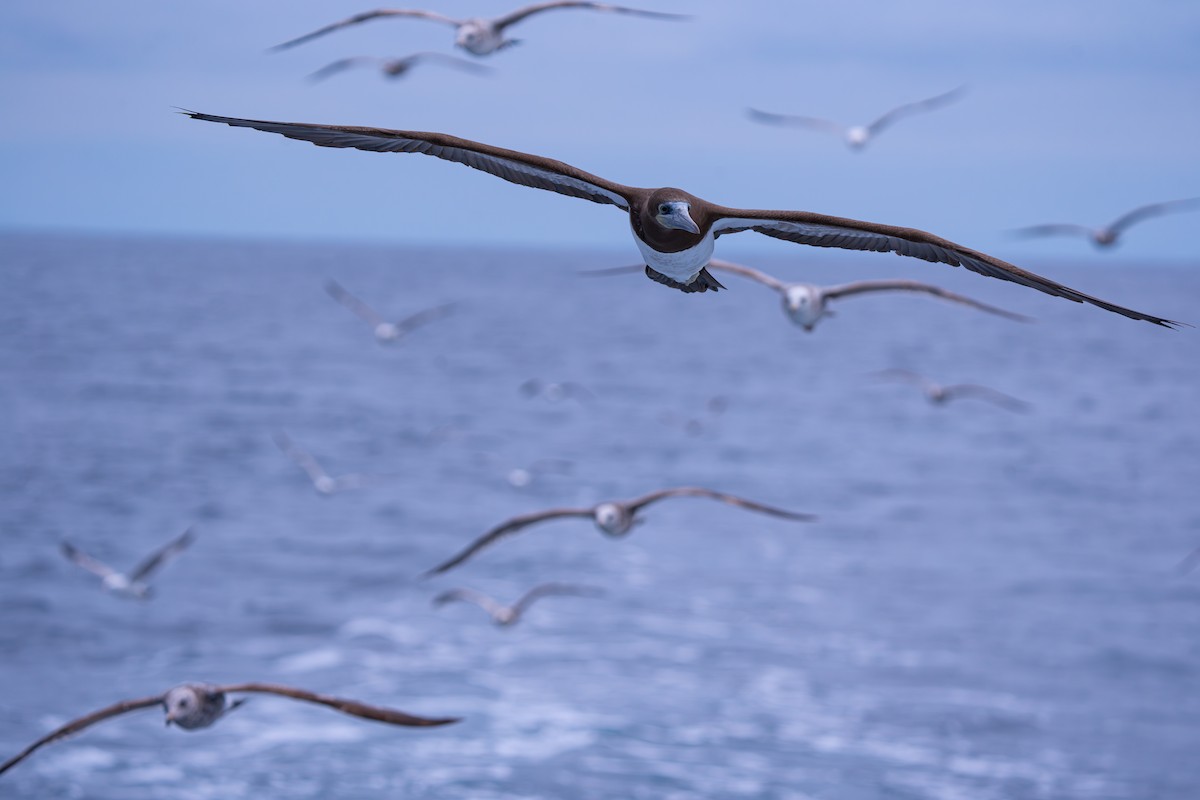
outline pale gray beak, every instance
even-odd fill
[[[658,215],[657,219],[664,227],[686,231],[695,234],[700,234],[700,229],[690,216],[688,204],[684,203],[677,203],[672,205],[671,213],[667,215]]]

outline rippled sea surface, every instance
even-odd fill
[[[811,335],[789,324],[770,290],[725,275],[728,293],[683,296],[635,275],[583,279],[575,271],[628,263],[633,252],[536,252],[11,236],[0,239],[0,537],[0,759],[75,715],[187,681],[276,681],[464,722],[439,729],[397,729],[262,695],[206,731],[166,730],[156,710],[119,717],[40,751],[0,779],[3,797],[264,798],[1191,798],[1200,787],[1200,573],[1178,576],[1173,566],[1200,542],[1200,332],[1168,331],[952,269],[880,255],[843,257],[814,250],[750,262],[787,278],[829,282],[891,275],[923,278],[1038,318],[1023,325],[917,296],[849,299]],[[584,519],[533,527],[433,581],[416,577],[503,518],[555,505],[585,505],[678,484],[699,484],[821,516],[816,524],[779,521],[699,498],[662,502],[626,540],[605,539]],[[1029,264],[1074,287],[1159,315],[1199,323],[1200,265],[1140,265],[1086,256],[1077,264]],[[57,552],[64,539],[123,569],[191,525],[198,535],[191,550],[163,570],[148,603],[110,596]],[[603,587],[603,598],[546,598],[515,628],[497,629],[473,606],[430,607],[441,589],[469,585],[507,600],[548,579]],[[331,277],[391,317],[454,300],[458,311],[390,349],[323,292]],[[970,401],[933,408],[913,388],[871,380],[872,370],[910,368],[945,382],[982,382],[1034,404],[1025,415]],[[380,485],[323,498],[271,441],[280,429],[313,452],[329,471],[384,474]],[[585,385],[591,395],[526,397],[518,387],[528,379]],[[543,459],[569,459],[570,469],[537,470]],[[512,469],[530,470],[527,486],[510,482]]]

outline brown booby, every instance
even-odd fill
[[[941,406],[952,400],[960,398],[972,398],[986,401],[1010,411],[1023,413],[1031,410],[1031,404],[989,387],[977,384],[964,384],[942,385],[912,371],[901,369],[888,369],[874,374],[877,379],[904,382],[919,387],[931,404]]]
[[[1152,217],[1193,208],[1200,208],[1200,197],[1148,204],[1131,210],[1107,225],[1095,228],[1072,223],[1035,225],[1016,229],[1011,232],[1015,235],[1026,237],[1039,237],[1057,235],[1080,235],[1090,239],[1095,246],[1105,248],[1115,245],[1125,229],[1137,223]]]
[[[407,75],[416,64],[423,61],[430,61],[475,74],[491,74],[490,68],[462,58],[435,52],[419,52],[404,57],[394,58],[359,56],[343,58],[333,62],[310,74],[307,78],[312,81],[319,81],[351,68],[365,66],[378,68],[386,78],[396,79]]]
[[[205,729],[246,701],[243,697],[227,705],[226,695],[232,693],[267,693],[327,706],[346,714],[393,725],[419,727],[438,726],[457,722],[459,718],[428,718],[415,716],[396,710],[280,685],[261,683],[245,683],[219,686],[206,684],[190,683],[177,686],[160,695],[118,702],[67,723],[39,739],[0,765],[0,775],[43,746],[78,732],[92,725],[125,713],[158,706],[164,709],[168,727],[173,724],[185,730]]]
[[[182,534],[154,552],[129,573],[121,573],[67,542],[61,543],[61,552],[71,562],[101,578],[103,589],[119,595],[141,600],[148,599],[153,591],[146,581],[169,561],[181,554],[194,540],[193,530],[189,527]]]
[[[887,252],[966,268],[976,273],[1021,284],[1075,302],[1085,302],[1116,313],[1167,327],[1177,327],[1179,323],[1115,305],[1054,282],[996,258],[920,230],[825,215],[806,211],[741,209],[716,205],[677,188],[639,188],[616,183],[556,160],[479,143],[446,134],[359,127],[265,121],[217,116],[183,110],[191,118],[279,134],[325,147],[350,148],[379,152],[420,153],[460,163],[515,183],[615,206],[628,214],[635,241],[644,258],[648,278],[688,293],[723,288],[706,270],[718,236],[750,230],[775,238],[813,246]]]
[[[591,518],[599,530],[606,535],[615,538],[628,534],[635,525],[644,520],[637,513],[650,504],[672,497],[706,497],[749,510],[791,520],[810,521],[817,519],[814,515],[793,512],[762,504],[733,495],[699,487],[674,487],[660,490],[626,501],[609,501],[590,507],[554,508],[514,517],[493,528],[478,538],[456,556],[426,572],[423,577],[443,573],[462,563],[487,546],[526,527],[553,519],[568,517]]]
[[[566,596],[597,597],[603,594],[603,590],[593,587],[559,583],[545,583],[537,586],[527,592],[510,606],[504,606],[485,594],[471,589],[461,588],[448,590],[437,595],[432,602],[436,608],[451,602],[467,602],[480,606],[491,618],[493,623],[500,627],[507,627],[516,623],[533,602],[545,596]]]
[[[950,91],[931,98],[898,106],[888,111],[869,124],[862,126],[846,126],[828,119],[805,116],[773,113],[751,108],[747,109],[749,116],[756,121],[767,124],[797,126],[829,132],[841,137],[852,150],[860,150],[874,137],[901,118],[919,112],[932,110],[958,99],[965,90],[964,85]]]
[[[557,9],[576,8],[662,19],[688,20],[687,15],[647,11],[603,3],[578,0],[556,0],[552,2],[537,3],[516,10],[500,17],[490,19],[484,18],[455,19],[435,12],[403,9],[378,9],[361,13],[275,46],[271,50],[282,50],[301,44],[339,29],[375,19],[390,17],[418,18],[450,25],[456,28],[455,45],[477,56],[484,56],[519,43],[517,39],[506,38],[506,29],[537,13]]]

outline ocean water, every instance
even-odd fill
[[[1190,798],[1200,793],[1200,574],[1180,576],[1172,568],[1200,539],[1200,332],[1164,330],[943,266],[785,246],[749,263],[787,278],[829,282],[890,275],[923,278],[1038,319],[1023,325],[917,296],[848,299],[811,335],[789,324],[767,289],[727,276],[728,293],[683,296],[635,275],[584,279],[575,272],[632,262],[633,252],[533,251],[7,235],[0,239],[0,537],[0,758],[81,713],[188,681],[275,681],[463,722],[438,729],[397,729],[262,695],[206,731],[166,730],[156,710],[122,716],[43,749],[0,779],[0,796],[27,798],[778,798],[799,799]],[[680,484],[698,484],[821,516],[817,523],[788,523],[698,498],[655,504],[629,538],[611,541],[580,519],[531,528],[433,581],[416,577],[503,518],[551,506],[595,503]],[[1199,324],[1200,265],[1148,265],[1084,255],[1078,263],[1027,265],[1085,291],[1150,312]],[[108,595],[57,552],[64,539],[123,569],[191,525],[197,542],[158,576],[155,596],[144,604]],[[603,587],[603,598],[546,598],[512,629],[495,628],[471,606],[430,607],[436,591],[466,585],[508,600],[549,579]],[[330,277],[392,317],[453,300],[457,312],[389,348],[321,289]],[[871,371],[910,368],[945,382],[984,382],[1034,405],[1027,415],[969,401],[934,408],[910,387],[875,382]],[[324,498],[273,445],[282,429],[332,471],[382,474],[381,484]],[[585,385],[591,395],[525,397],[518,388],[528,379]],[[572,464],[514,487],[507,473],[552,458]]]

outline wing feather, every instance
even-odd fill
[[[378,9],[357,14],[348,18],[325,26],[309,33],[274,46],[268,49],[272,51],[284,50],[309,41],[340,29],[383,17],[405,17],[426,19],[432,21],[445,23],[454,26],[461,25],[460,21],[432,12],[419,10],[389,9]]]
[[[515,533],[528,526],[559,517],[590,517],[593,509],[573,508],[555,508],[514,517],[486,532],[458,554],[450,559],[424,573],[421,577],[427,577],[445,572],[466,561],[478,552],[499,540]]]
[[[731,262],[716,259],[712,259],[708,264],[709,268],[733,273],[758,282],[780,292],[787,292],[786,284],[767,274],[749,267]]]
[[[672,497],[706,497],[751,510],[787,519],[810,521],[817,519],[815,515],[793,512],[766,505],[737,496],[700,487],[675,487],[652,492],[630,501],[626,505],[631,513],[635,513],[642,508],[660,500]]]
[[[0,765],[0,774],[2,774],[44,745],[69,736],[95,724],[118,715],[162,704],[163,695],[156,696],[119,702],[69,722],[37,740],[23,750]]]
[[[715,235],[751,230],[776,238],[813,246],[880,252],[890,252],[931,262],[963,267],[978,274],[1016,283],[1075,302],[1088,303],[1127,317],[1170,328],[1179,327],[1180,323],[1129,309],[1080,292],[986,254],[964,247],[921,230],[861,221],[802,211],[773,211],[718,208],[712,212],[717,218],[711,227]]]
[[[832,299],[864,293],[884,291],[904,291],[924,293],[943,299],[972,307],[976,309],[1018,321],[1033,321],[1029,317],[1004,310],[932,285],[910,280],[869,280],[822,288],[822,293],[826,297]]]
[[[324,147],[349,148],[379,152],[418,153],[462,164],[514,183],[605,204],[612,204],[624,210],[629,210],[629,196],[638,192],[636,189],[609,181],[562,162],[496,147],[440,133],[405,131],[387,129],[262,121],[224,117],[184,111],[191,118],[274,133]]]
[[[278,695],[306,702],[324,705],[349,715],[394,725],[423,727],[443,725],[458,722],[460,718],[429,718],[412,715],[395,709],[371,705],[352,700],[321,694],[287,686],[263,683],[244,683],[217,687],[216,691],[227,693],[265,693]]]
[[[131,583],[142,581],[148,578],[168,561],[182,553],[194,541],[194,534],[193,529],[189,527],[179,536],[155,552],[136,567],[129,577]]]
[[[652,11],[648,11],[598,2],[590,2],[586,0],[551,0],[553,1],[533,4],[516,10],[504,16],[494,19],[492,23],[496,30],[500,31],[523,20],[532,15],[550,10],[574,8],[639,16],[648,18],[680,20],[690,19],[689,15],[684,15]]]
[[[66,558],[76,565],[102,578],[106,578],[117,573],[117,571],[83,551],[64,541],[60,546],[63,554]]]

